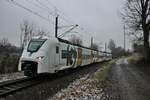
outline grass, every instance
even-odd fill
[[[83,79],[80,83],[80,85],[83,85],[83,87],[86,83],[86,87],[91,90],[94,89],[99,89],[100,87],[100,89],[106,86],[106,84],[104,83],[106,83],[110,73],[109,74],[111,67],[111,66],[115,61],[116,60],[112,60],[108,62],[103,63],[105,64],[100,65],[101,67],[93,74],[88,77],[88,79],[84,80]]]
[[[115,61],[116,60],[112,60],[108,62],[103,65],[102,68],[99,69],[95,74],[95,75],[97,79],[100,83],[103,82],[105,82],[107,80],[111,67],[111,66]]]
[[[133,63],[139,62],[140,61],[144,59],[144,57],[142,56],[133,55],[135,56],[130,56],[127,58],[128,62]]]

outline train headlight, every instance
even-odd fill
[[[35,57],[40,61],[45,57],[43,56],[38,56],[40,57]]]

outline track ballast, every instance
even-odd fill
[[[37,77],[33,78],[23,78],[14,80],[10,80],[5,82],[1,82],[0,85],[0,97],[2,97],[10,94],[20,90],[34,85],[40,83],[40,82]]]

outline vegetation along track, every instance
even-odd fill
[[[11,80],[3,82],[0,83],[0,97],[5,96],[7,95],[15,92],[25,88],[28,87],[32,86],[39,83],[40,81],[38,77],[35,77],[31,78],[24,78],[13,80]]]

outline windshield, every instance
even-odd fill
[[[47,39],[32,39],[29,43],[27,50],[29,52],[37,52],[46,40]]]

